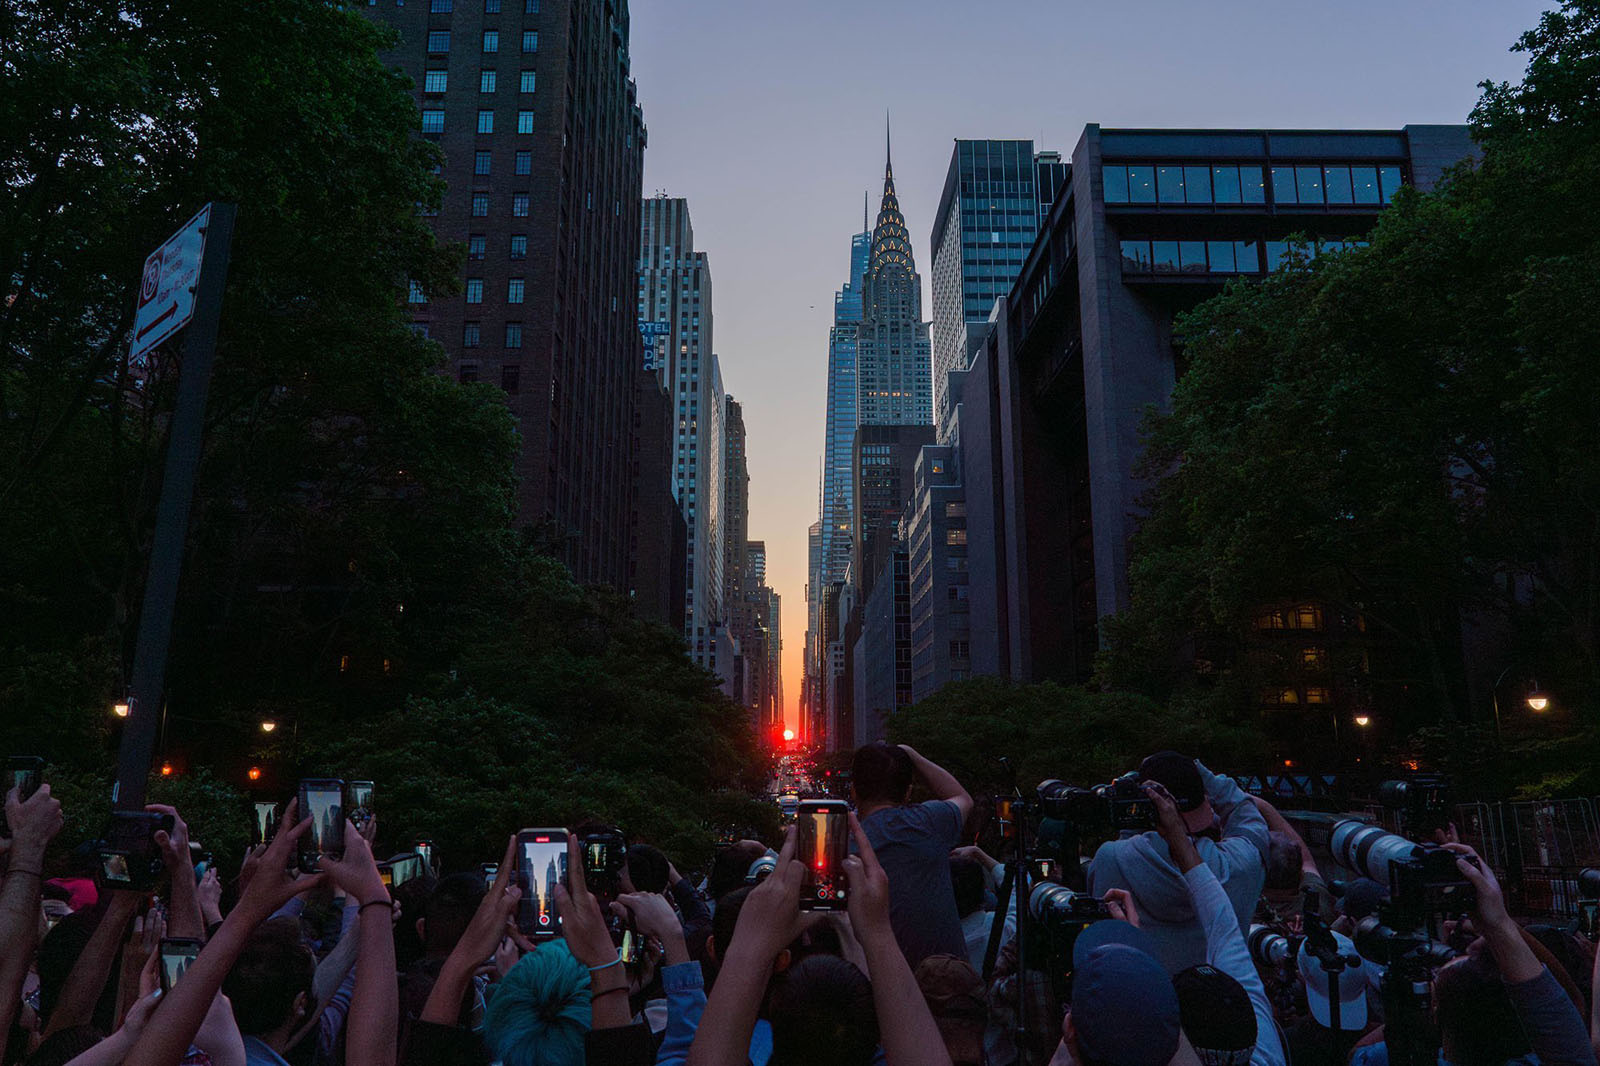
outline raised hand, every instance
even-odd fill
[[[65,819],[60,802],[51,796],[49,783],[44,783],[26,801],[22,801],[15,787],[6,794],[5,803],[6,818],[11,831],[8,872],[24,872],[39,876],[47,845],[63,827]]]
[[[391,898],[388,889],[384,884],[369,841],[352,822],[347,820],[345,830],[345,847],[342,855],[336,859],[324,856],[318,864],[334,885],[343,891],[346,897],[363,905],[375,902],[386,902]]]
[[[260,855],[252,875],[242,889],[237,909],[255,917],[257,923],[266,919],[280,906],[299,893],[321,884],[327,876],[323,873],[297,876],[289,871],[295,860],[298,842],[311,828],[312,818],[296,821],[298,799],[289,802],[279,829],[273,840]]]

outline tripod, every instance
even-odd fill
[[[1018,1066],[1028,1066],[1029,1057],[1027,1017],[1028,1007],[1027,983],[1029,975],[1025,913],[1028,899],[1030,874],[1027,841],[1028,802],[1018,792],[1011,799],[1012,850],[997,897],[997,904],[991,924],[985,952],[982,976],[986,985],[991,980],[1004,932],[1006,917],[1014,894],[1018,911],[1014,935],[1017,957],[1016,984],[1016,1024],[1012,1039],[1018,1053]]]

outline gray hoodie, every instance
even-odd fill
[[[1170,858],[1168,847],[1157,832],[1150,831],[1101,845],[1088,868],[1088,888],[1097,898],[1110,889],[1125,889],[1132,894],[1142,927],[1156,944],[1158,959],[1171,974],[1207,962],[1205,931],[1192,906],[1188,884]],[[1202,837],[1194,840],[1201,860],[1216,876],[1231,903],[1242,932],[1247,931],[1264,885],[1268,827],[1262,814],[1232,779],[1216,775],[1197,763],[1208,798],[1221,824],[1221,843]]]

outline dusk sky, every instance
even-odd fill
[[[892,116],[896,182],[924,283],[924,316],[931,315],[929,233],[955,138],[1032,138],[1038,147],[1070,154],[1087,122],[1109,127],[1384,128],[1465,121],[1483,80],[1519,78],[1524,59],[1508,49],[1553,0],[1342,0],[1338,3],[1284,3],[1280,0],[954,3],[949,0],[816,0],[802,4],[754,0],[632,0],[632,59],[649,134],[644,189],[688,198],[698,248],[708,253],[714,285],[714,338],[726,390],[743,404],[751,479],[749,537],[767,542],[769,583],[783,596],[784,688],[790,724],[795,721],[804,644],[807,528],[815,521],[823,435],[827,341],[834,292],[846,278],[850,235],[861,228],[863,192],[870,191],[873,215],[882,189],[885,111]]]

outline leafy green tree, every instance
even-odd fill
[[[1464,661],[1490,652],[1555,691],[1567,721],[1569,767],[1591,766],[1600,677],[1600,460],[1591,444],[1600,428],[1600,369],[1592,358],[1600,331],[1590,311],[1599,292],[1590,264],[1600,247],[1600,193],[1591,177],[1600,159],[1600,3],[1573,0],[1544,18],[1517,46],[1531,58],[1520,85],[1487,85],[1472,120],[1482,157],[1461,165],[1434,193],[1403,192],[1379,220],[1369,247],[1299,263],[1257,284],[1238,282],[1179,322],[1190,363],[1166,415],[1152,422],[1145,471],[1157,478],[1133,555],[1131,608],[1107,627],[1110,647],[1100,666],[1104,681],[1164,698],[1217,685],[1196,663],[1226,676],[1217,701],[1231,702],[1281,675],[1248,634],[1262,605],[1309,599],[1348,621],[1355,632],[1335,673],[1388,709],[1394,739],[1428,723],[1459,739],[1453,724],[1489,711],[1485,670],[1477,705],[1469,706]]]

